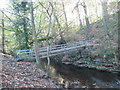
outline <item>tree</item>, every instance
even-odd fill
[[[52,22],[52,18],[53,10],[53,6],[51,2],[48,2],[48,6],[46,8],[40,1],[39,3],[42,7],[43,8],[44,8],[48,17],[48,20],[49,22],[47,31],[46,40],[48,46],[47,47],[47,55],[48,65],[50,65],[50,59],[49,55],[50,51],[50,44],[51,44],[49,40],[51,30]],[[51,8],[51,9],[50,10],[50,8]]]
[[[56,20],[58,27],[59,31],[60,41],[59,40],[58,44],[62,44],[66,43],[62,34],[63,34],[63,31],[62,31],[60,23],[58,18],[56,14],[54,14],[54,16]]]
[[[41,64],[39,58],[39,52],[40,54],[39,49],[37,40],[37,36],[35,28],[34,15],[33,11],[34,12],[33,6],[33,2],[31,2],[30,6],[31,18],[31,22],[33,34],[34,47],[36,60],[37,65],[40,65]]]
[[[90,37],[89,38],[90,34],[91,30],[92,32],[90,25],[89,19],[88,16],[86,3],[83,1],[81,4],[79,1],[78,5],[81,5],[83,7],[85,15],[86,26],[87,28],[86,27],[87,31],[86,34],[87,32],[86,36],[88,40]]]
[[[97,2],[96,0],[95,1],[95,8],[96,16],[98,19],[99,15],[98,17],[98,12],[97,7],[98,9]]]
[[[75,4],[77,5],[73,8],[76,9],[78,15],[79,21],[79,29],[81,29],[83,25],[82,26],[82,22],[79,9],[79,1]]]
[[[27,26],[27,21],[25,16],[27,15],[26,10],[27,12],[26,4],[27,6],[27,2],[22,2],[21,5],[22,3],[23,13],[23,20],[24,24],[23,22],[23,27],[25,39],[25,48],[28,49],[29,48],[28,43],[28,35],[29,37]]]
[[[107,41],[108,39],[109,41],[109,35],[107,23],[108,19],[108,15],[107,4],[107,0],[102,0],[104,1],[101,0],[102,6],[102,10],[103,18],[103,22],[105,33],[106,37],[105,35]]]
[[[57,7],[55,3],[53,9],[57,12],[52,13],[54,14],[54,17],[56,21],[57,25],[56,24],[58,31],[58,36],[60,36],[60,42],[59,40],[57,44],[65,44],[66,42],[63,36],[63,33],[67,30],[65,29],[69,29],[67,28],[62,30],[62,27],[60,21],[60,16],[58,14],[57,9],[56,11]]]
[[[119,37],[120,33],[120,18],[119,20],[120,16],[120,2],[118,2],[118,7],[117,5],[118,9],[118,23],[119,21],[118,26],[118,63],[120,63],[120,42],[119,44],[120,40],[120,35]],[[120,70],[120,65],[118,67]]]
[[[30,12],[30,8],[28,6],[28,2],[17,2],[13,1],[11,2],[12,4],[12,9],[14,14],[15,12],[15,17],[14,15],[15,18],[13,20],[14,23],[13,24],[16,37],[16,39],[18,46],[17,48],[20,49],[26,49],[30,48],[29,45],[31,40],[30,39],[31,31],[30,33],[29,27],[30,29],[29,25],[30,25],[28,16]]]
[[[115,14],[118,10],[118,6],[117,8],[118,4],[118,1],[112,1],[114,2],[110,2],[108,6],[108,10],[109,14]]]
[[[64,15],[65,19],[66,29],[68,32],[68,23],[67,16],[65,10],[65,6],[63,0],[62,0],[62,4]]]
[[[5,38],[4,29],[5,31],[4,26],[4,12],[2,12],[2,52],[5,53]]]
[[[87,29],[87,35],[89,36],[89,34],[91,31],[91,29],[88,16],[87,11],[87,7],[84,1],[83,4],[84,5],[82,5],[84,9],[85,17]],[[89,37],[88,37],[88,38],[89,38]]]

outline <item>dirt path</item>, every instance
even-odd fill
[[[0,56],[0,60],[2,60],[2,72],[0,72],[0,76],[2,77],[2,88],[57,88],[59,87],[55,85],[52,81],[50,77],[43,71],[37,68],[36,67],[36,66],[34,62],[16,62],[13,60],[8,59],[10,58],[3,58],[3,56]]]

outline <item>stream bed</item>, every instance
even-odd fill
[[[60,86],[58,87],[65,88],[116,88],[120,89],[120,73],[113,73],[105,71],[95,70],[97,69],[92,69],[84,67],[79,67],[74,65],[68,64],[63,64],[63,63],[52,60],[50,64],[51,65],[47,65],[47,61],[45,60],[42,65],[41,68],[44,69],[53,80],[53,82],[57,84],[58,85]]]

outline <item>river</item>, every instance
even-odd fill
[[[64,64],[60,62],[58,62],[54,60],[53,59],[48,67],[47,62],[48,61],[44,61],[41,68],[45,70],[45,72],[46,70],[48,74],[54,81],[52,82],[54,82],[62,88],[116,88],[120,89],[120,73],[113,73],[105,71],[95,70],[97,69],[92,69],[84,67],[80,67],[73,65],[68,64]]]

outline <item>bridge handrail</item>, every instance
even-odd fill
[[[46,53],[47,52],[47,48],[49,47],[49,51],[52,51],[64,49],[75,47],[87,45],[88,43],[92,43],[91,40],[87,40],[89,41],[83,41],[71,43],[69,43],[58,45],[48,46],[42,47],[39,48],[39,52],[42,53]],[[18,56],[21,55],[26,55],[31,56],[35,54],[34,49],[26,49],[24,50],[19,50],[17,54]]]

